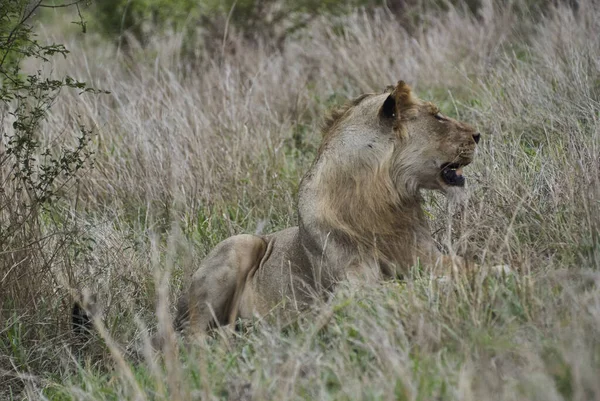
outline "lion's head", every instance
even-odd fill
[[[410,88],[401,80],[384,102],[379,114],[383,120],[387,119],[398,139],[395,144],[396,149],[394,157],[394,173],[401,182],[405,182],[407,177],[414,188],[439,189],[444,191],[451,186],[464,186],[465,180],[462,174],[462,168],[471,163],[476,145],[479,141],[480,135],[473,127],[467,124],[442,115],[437,107],[430,103],[421,101],[412,96]]]
[[[326,130],[324,144],[320,150],[325,153],[329,152],[359,168],[364,167],[387,166],[395,186],[402,195],[414,194],[420,189],[434,189],[445,191],[449,188],[464,186],[465,180],[461,168],[471,163],[480,135],[472,126],[443,115],[435,105],[420,100],[413,95],[408,85],[401,81],[387,93],[361,96],[333,116]]]
[[[301,215],[314,214],[307,207],[316,200],[318,205],[317,221],[325,222],[328,227],[344,227],[343,231],[355,231],[357,236],[367,233],[386,233],[392,231],[401,224],[399,219],[416,218],[407,215],[406,205],[420,203],[419,190],[432,189],[447,192],[452,188],[462,187],[466,183],[461,168],[471,163],[480,134],[471,126],[442,115],[436,105],[419,100],[404,82],[400,82],[383,93],[362,95],[341,109],[333,113],[324,128],[324,137],[317,160],[301,185],[299,203]]]

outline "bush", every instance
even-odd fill
[[[8,356],[0,358],[0,366],[13,367],[26,370],[31,356],[16,347],[29,342],[39,342],[43,340],[32,326],[22,330],[22,323],[28,321],[38,323],[37,328],[41,328],[45,312],[38,309],[40,299],[53,294],[58,290],[52,267],[56,259],[67,252],[76,237],[66,222],[52,219],[52,211],[67,195],[66,189],[86,164],[92,154],[91,145],[92,132],[81,125],[75,138],[69,136],[63,141],[45,142],[39,133],[48,112],[57,101],[62,89],[72,89],[81,92],[98,92],[84,84],[68,76],[58,79],[48,76],[40,70],[32,73],[25,72],[23,65],[26,60],[36,60],[44,64],[56,55],[67,56],[68,51],[62,44],[43,44],[38,41],[31,21],[42,3],[21,0],[3,2],[0,11],[0,178],[2,185],[0,195],[0,321],[4,323],[0,330],[7,333],[7,337],[0,337],[0,354]],[[85,26],[82,20],[78,24]]]

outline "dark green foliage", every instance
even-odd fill
[[[30,7],[27,1],[11,1],[4,5],[0,15],[0,78],[2,85],[0,92],[0,102],[3,108],[2,119],[12,115],[12,130],[1,134],[8,140],[0,162],[3,166],[10,162],[12,170],[12,178],[19,180],[28,192],[32,201],[42,203],[52,198],[56,193],[57,185],[62,179],[70,177],[80,169],[90,154],[89,145],[92,133],[81,126],[77,145],[73,147],[63,147],[56,149],[49,147],[42,149],[36,134],[49,109],[63,88],[71,88],[84,92],[95,91],[84,83],[67,76],[62,79],[54,79],[44,76],[41,71],[31,74],[24,74],[21,69],[21,62],[27,58],[35,58],[47,62],[49,58],[57,54],[66,57],[68,51],[62,44],[40,44],[29,21],[39,6]]]
[[[377,8],[382,8],[396,16],[404,28],[410,31],[417,30],[427,26],[429,22],[423,17],[446,13],[451,8],[479,19],[483,5],[482,0],[437,0],[433,1],[411,0],[206,0],[199,1],[184,0],[104,0],[94,2],[93,21],[97,30],[127,49],[132,39],[139,44],[145,45],[154,37],[162,35],[169,31],[183,33],[182,54],[185,58],[211,56],[228,51],[235,51],[229,40],[232,32],[241,33],[247,44],[274,47],[281,50],[286,39],[305,28],[317,17],[324,16],[329,18],[347,14],[360,8],[370,12]],[[514,7],[517,13],[541,15],[553,4],[562,2],[560,0],[531,0],[522,2],[497,2],[498,6]],[[562,0],[576,9],[577,0]],[[201,46],[209,55],[196,54]]]
[[[214,43],[214,50],[221,50],[226,42],[230,31],[242,32],[246,40],[253,43],[262,42],[281,47],[286,37],[305,27],[315,18],[320,15],[335,15],[344,14],[358,7],[384,4],[381,0],[260,0],[204,0],[199,2],[187,0],[103,0],[95,3],[95,20],[98,29],[109,37],[116,39],[122,44],[128,33],[141,44],[146,43],[152,36],[169,30],[186,32],[187,40],[184,44],[198,40],[198,33],[203,39],[205,44]]]

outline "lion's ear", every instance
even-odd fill
[[[383,104],[380,111],[381,115],[389,118],[401,115],[403,111],[412,107],[415,103],[410,87],[403,81],[399,81]]]
[[[386,99],[383,104],[380,110],[380,115],[385,118],[395,118],[397,113],[396,108],[396,102],[393,95],[391,93]]]

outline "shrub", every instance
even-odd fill
[[[58,291],[51,269],[55,260],[65,253],[76,237],[66,222],[52,219],[52,211],[66,195],[66,189],[90,159],[92,131],[79,124],[79,134],[64,140],[45,141],[39,133],[49,111],[58,100],[62,89],[72,89],[81,92],[98,92],[84,84],[68,76],[57,79],[43,73],[41,69],[32,73],[25,71],[24,62],[32,59],[46,63],[55,55],[67,56],[68,51],[62,44],[44,44],[38,41],[31,20],[42,5],[24,0],[2,2],[0,13],[0,177],[2,188],[0,192],[0,320],[4,325],[0,330],[8,334],[0,338],[0,354],[9,355],[7,360],[0,359],[0,364],[26,369],[30,355],[17,347],[28,341],[37,342],[43,341],[31,328],[21,329],[23,321],[35,321],[40,329],[45,311],[38,310],[39,300]],[[78,23],[86,27],[81,19]]]

